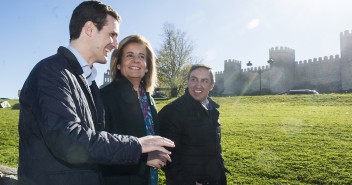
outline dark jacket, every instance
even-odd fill
[[[160,135],[170,139],[174,141],[176,147],[170,151],[172,151],[172,162],[167,164],[164,170],[166,174],[166,181],[168,185],[194,185],[196,181],[205,184],[226,184],[225,170],[221,154],[220,135],[221,132],[218,120],[219,116],[218,105],[209,98],[211,108],[207,110],[203,107],[201,103],[193,99],[186,88],[185,94],[171,103],[162,108],[163,109],[159,112],[160,128]]]
[[[114,135],[101,131],[104,127],[104,114],[103,105],[98,88],[95,82],[89,87],[83,75],[82,69],[75,57],[68,49],[61,46],[56,54],[41,61],[32,70],[24,84],[20,96],[20,103],[21,107],[19,121],[19,159],[18,174],[19,184],[28,185],[96,185],[101,184],[101,172],[97,164],[133,164],[139,161],[141,154],[141,147],[136,137],[118,135]]]
[[[146,136],[146,128],[143,115],[138,98],[137,92],[133,89],[133,85],[125,78],[121,79],[122,80],[112,82],[108,85],[101,89],[101,92],[106,112],[105,116],[106,120],[106,131],[119,134],[126,134],[138,137]],[[149,172],[149,167],[146,165],[147,161],[147,154],[143,154],[141,159],[137,165],[112,165],[103,167],[103,175],[108,185],[110,184],[139,185],[144,185],[148,184]],[[157,117],[157,113],[154,102],[149,95],[149,93],[147,93],[148,100],[152,115],[156,134],[158,134],[159,124]]]

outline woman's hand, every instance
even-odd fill
[[[147,165],[154,168],[160,169],[166,165],[168,160],[170,162],[171,162],[171,158],[168,154],[158,151],[153,151],[148,153]]]

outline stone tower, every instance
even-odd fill
[[[269,58],[273,59],[273,64],[271,64],[270,76],[270,88],[273,93],[279,93],[284,92],[289,90],[294,87],[295,61],[295,52],[294,50],[287,47],[277,47],[269,49]]]
[[[340,35],[340,43],[341,59],[341,63],[340,67],[341,73],[341,89],[344,91],[348,90],[352,90],[352,33],[347,30],[345,32],[341,32]]]
[[[241,82],[240,78],[241,74],[241,62],[239,61],[232,60],[228,59],[230,60],[225,60],[224,65],[224,75],[223,73],[224,81],[224,90],[222,94],[225,95],[231,95],[238,94],[240,90],[238,87],[239,87]]]
[[[221,95],[223,93],[224,89],[224,78],[223,71],[218,71],[220,72],[215,72],[215,78],[216,82],[213,90],[212,93],[216,95]]]
[[[103,83],[99,88],[102,88],[109,84],[111,81],[110,72],[109,68],[105,74],[104,72],[104,76]]]

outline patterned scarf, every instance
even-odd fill
[[[154,126],[153,120],[149,104],[148,103],[148,98],[146,92],[142,86],[140,84],[139,88],[140,100],[139,99],[141,109],[143,114],[145,124],[146,128],[146,134],[149,135],[155,135]],[[150,172],[149,185],[157,185],[158,183],[158,170],[151,167],[150,170]]]

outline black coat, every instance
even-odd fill
[[[34,67],[24,84],[20,96],[20,103],[21,107],[19,121],[19,157],[18,176],[19,184],[30,185],[97,185],[101,184],[101,172],[97,164],[133,164],[139,161],[141,154],[141,147],[136,137],[129,136],[113,135],[100,130],[104,129],[104,114],[103,105],[98,88],[95,82],[89,87],[83,75],[82,68],[73,54],[66,48],[60,47],[56,54],[41,61]]]
[[[216,109],[220,106],[209,98],[211,107],[212,107],[209,111],[204,108],[201,103],[193,99],[187,89],[185,94],[171,103],[162,108],[158,115],[161,124],[160,127],[160,135],[170,139],[174,141],[176,147],[170,151],[172,151],[172,162],[167,164],[164,170],[166,174],[166,183],[172,185],[181,185],[195,184],[195,182],[208,182],[211,184],[226,184],[223,160],[221,154],[220,136],[219,111]]]
[[[105,116],[106,120],[106,131],[114,133],[132,135],[138,137],[146,136],[146,129],[143,115],[138,98],[137,92],[133,89],[133,85],[125,78],[121,79],[122,80],[112,82],[108,85],[101,89],[101,92],[106,112]],[[107,185],[113,184],[136,185],[147,185],[149,178],[149,167],[146,165],[147,161],[147,154],[143,154],[141,159],[137,165],[112,165],[103,167],[103,173],[104,179],[108,182]],[[157,117],[157,113],[154,102],[147,92],[148,101],[150,106],[156,135],[158,134],[159,124]]]

